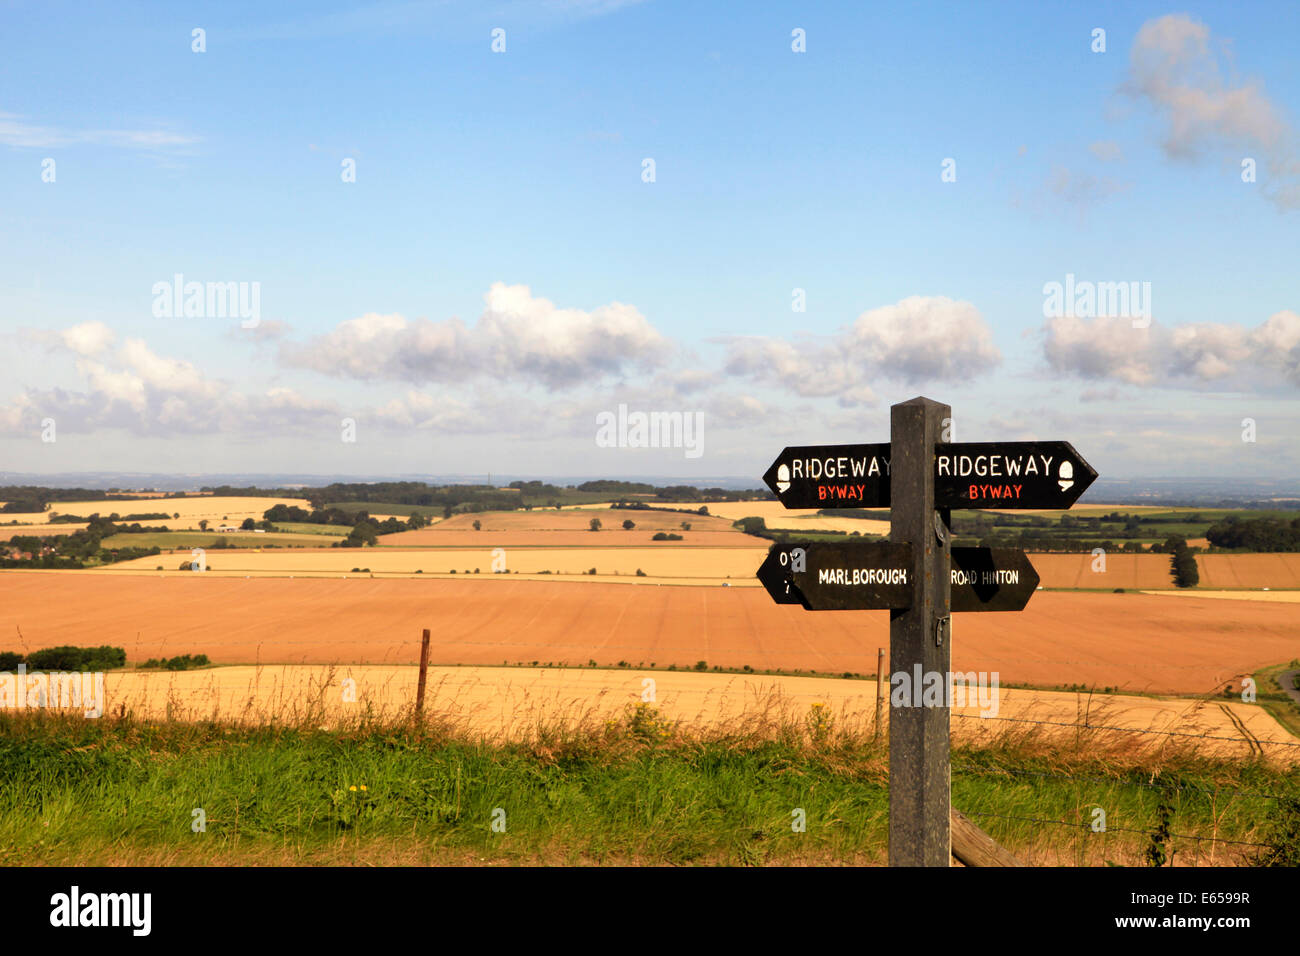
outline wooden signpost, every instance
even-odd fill
[[[889,542],[853,541],[772,546],[757,576],[774,600],[812,610],[890,610],[890,674],[935,674],[951,680],[951,613],[971,611],[1018,611],[1024,608],[1040,581],[1025,553],[1016,549],[952,548],[951,508],[1068,509],[1097,477],[1096,471],[1066,442],[948,443],[941,439],[952,412],[948,406],[920,397],[892,406],[890,443],[787,447],[763,477],[785,508],[891,508]],[[953,850],[950,790],[949,694],[939,703],[922,703],[915,697],[890,709],[890,866],[949,866]]]

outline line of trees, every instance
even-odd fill
[[[87,527],[67,535],[51,536],[20,535],[11,537],[6,548],[21,552],[31,552],[32,558],[27,560],[5,556],[0,559],[0,567],[13,568],[71,569],[84,567],[92,563],[110,563],[161,554],[157,546],[145,548],[132,546],[109,549],[102,546],[103,539],[116,535],[167,531],[165,527],[146,527],[138,524],[120,525],[98,515],[91,515]]]
[[[1244,549],[1254,552],[1300,552],[1300,517],[1289,521],[1273,518],[1243,519],[1230,515],[1225,521],[1211,526],[1206,533],[1207,540],[1213,547],[1229,549]]]
[[[17,652],[0,651],[0,671],[11,672],[24,663],[29,671],[104,671],[125,666],[126,654],[124,648],[105,645],[97,647],[81,647],[66,645],[33,651],[25,655]]]

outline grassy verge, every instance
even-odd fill
[[[1288,695],[1283,692],[1279,683],[1280,676],[1283,672],[1300,667],[1300,659],[1294,659],[1289,663],[1272,666],[1262,669],[1254,675],[1256,684],[1257,702],[1275,718],[1283,727],[1296,736],[1300,736],[1300,706]]]
[[[883,740],[835,729],[834,720],[814,707],[802,721],[772,721],[759,714],[720,731],[700,732],[663,722],[654,708],[642,704],[615,720],[580,726],[539,726],[514,743],[476,740],[431,720],[418,735],[408,724],[359,723],[337,731],[314,730],[311,719],[293,727],[240,728],[215,724],[143,723],[128,718],[91,721],[48,713],[0,714],[0,864],[504,864],[537,863],[740,864],[882,864],[887,854],[888,754]],[[1262,762],[1207,759],[1183,744],[1152,750],[1091,735],[1050,740],[1029,730],[1008,731],[977,746],[953,747],[953,803],[1029,863],[1060,865],[1300,862],[1300,771]],[[1107,830],[1092,831],[1096,807],[1106,810]]]

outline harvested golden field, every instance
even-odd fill
[[[1090,554],[1031,554],[1031,561],[1039,574],[1042,586],[1050,588],[1106,588],[1153,589],[1174,587],[1168,554],[1124,554],[1110,551],[1105,557],[1105,573],[1093,572],[1094,557]],[[1201,587],[1300,588],[1300,553],[1276,554],[1197,554]]]
[[[28,650],[61,644],[108,644],[125,647],[129,660],[202,652],[218,663],[415,663],[421,628],[433,630],[433,664],[555,663],[682,667],[701,661],[735,669],[875,673],[877,648],[888,646],[887,612],[813,612],[776,604],[759,588],[622,586],[514,579],[267,579],[175,574],[152,576],[73,572],[0,572],[0,650]],[[1038,592],[1023,613],[957,614],[953,639],[955,670],[997,671],[1002,684],[1111,686],[1126,692],[1208,694],[1268,665],[1291,660],[1300,652],[1300,617],[1290,605],[1130,594]]]
[[[492,575],[495,566],[511,573],[536,574],[543,571],[592,578],[587,572],[594,567],[597,579],[618,574],[636,579],[638,569],[653,578],[671,578],[712,584],[731,577],[744,586],[759,586],[753,575],[767,553],[765,548],[687,548],[678,550],[644,546],[615,548],[526,548],[512,547],[495,556],[491,548],[401,549],[387,547],[358,549],[321,548],[264,551],[234,550],[209,551],[206,558],[214,573],[247,574],[343,574],[360,567],[377,574],[437,574],[475,572]],[[121,562],[99,571],[153,573],[159,561],[156,556]]]
[[[158,513],[179,514],[181,518],[153,519],[139,523],[175,529],[197,528],[199,520],[208,519],[210,530],[225,522],[238,526],[246,517],[261,521],[264,512],[277,504],[307,507],[305,499],[198,495],[191,497],[148,500],[126,500],[114,498],[107,500],[53,502],[48,510],[43,513],[13,515],[9,517],[31,524],[46,524],[52,514],[88,516],[97,513],[106,516],[115,512],[121,515]]]
[[[651,697],[662,718],[702,730],[715,729],[758,715],[799,725],[814,707],[825,709],[839,728],[873,729],[877,694],[875,681],[803,677],[570,668],[431,667],[426,688],[426,713],[472,734],[498,740],[526,739],[540,726],[583,725],[615,718]],[[329,722],[367,709],[377,717],[399,717],[413,707],[419,669],[411,666],[323,666],[273,665],[225,667],[187,672],[114,672],[105,677],[105,711],[115,713],[123,706],[140,717],[197,720],[295,721],[311,714]],[[1259,741],[1297,742],[1262,708],[1242,703],[1074,693],[999,688],[984,699],[953,707],[953,734],[959,740],[1005,731],[1008,723],[1032,720],[1122,728],[1137,731],[1170,731],[1228,739],[1203,741],[1204,752],[1246,756],[1251,749],[1242,732]],[[1292,762],[1300,761],[1300,747],[1265,747],[1265,753]],[[1045,733],[1074,733],[1070,729],[1048,728]],[[889,708],[885,705],[882,731],[887,728]]]
[[[887,536],[889,532],[889,520],[858,519],[848,517],[819,515],[816,510],[797,510],[787,509],[778,501],[713,502],[706,505],[710,513],[731,522],[747,517],[762,517],[768,528],[807,531],[838,531]]]
[[[1211,599],[1295,604],[1300,603],[1300,590],[1278,591],[1245,590],[1223,591],[1208,591],[1197,588],[1154,591],[1144,591],[1145,594],[1180,597],[1193,597]]]
[[[1247,587],[1300,588],[1300,553],[1274,553],[1270,554],[1216,554],[1197,556],[1200,576],[1200,586],[1208,588],[1225,587]]]
[[[87,528],[87,523],[62,523],[56,524],[41,523],[35,524],[0,525],[0,542],[7,541],[16,536],[33,536],[50,537],[66,535]]]
[[[409,548],[456,548],[460,549],[525,548],[616,548],[620,547],[680,549],[703,548],[752,548],[769,544],[766,540],[734,531],[689,531],[679,530],[670,533],[682,535],[682,541],[653,541],[655,532],[638,527],[632,531],[603,529],[599,532],[581,531],[537,531],[523,530],[501,531],[455,531],[432,528],[382,535],[378,538],[380,547]]]
[[[1089,553],[1076,554],[1032,553],[1029,559],[1040,576],[1040,585],[1046,588],[1127,589],[1147,589],[1173,587],[1170,556],[1158,554],[1128,554],[1109,552],[1104,556],[1105,572],[1092,570],[1096,559]]]
[[[387,547],[438,547],[475,548],[546,547],[611,548],[615,547],[752,548],[766,545],[763,541],[732,528],[731,522],[714,517],[668,512],[653,513],[641,510],[613,510],[605,508],[582,511],[531,510],[458,515],[428,528],[380,536],[380,545]],[[657,532],[678,533],[684,540],[655,542],[651,538]],[[588,524],[593,517],[602,520],[602,530],[592,532]],[[632,520],[636,528],[626,531],[622,526],[623,520]],[[481,523],[481,530],[473,530],[475,520]],[[683,522],[690,524],[690,531],[681,528]]]
[[[612,509],[604,507],[583,513],[545,509],[488,512],[456,515],[427,530],[436,533],[473,532],[475,520],[481,524],[481,532],[546,531],[577,531],[588,534],[632,534],[622,529],[623,520],[633,520],[636,531],[687,533],[680,527],[683,522],[690,523],[692,532],[713,532],[739,534],[732,526],[732,522],[713,516],[676,512],[633,509]],[[592,518],[599,518],[602,524],[602,531],[590,532],[589,523]]]

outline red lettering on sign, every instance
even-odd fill
[[[969,500],[978,500],[982,498],[1000,499],[1011,498],[1020,499],[1023,485],[969,485]]]
[[[817,485],[819,500],[835,499],[846,500],[864,500],[866,484],[857,485]]]

